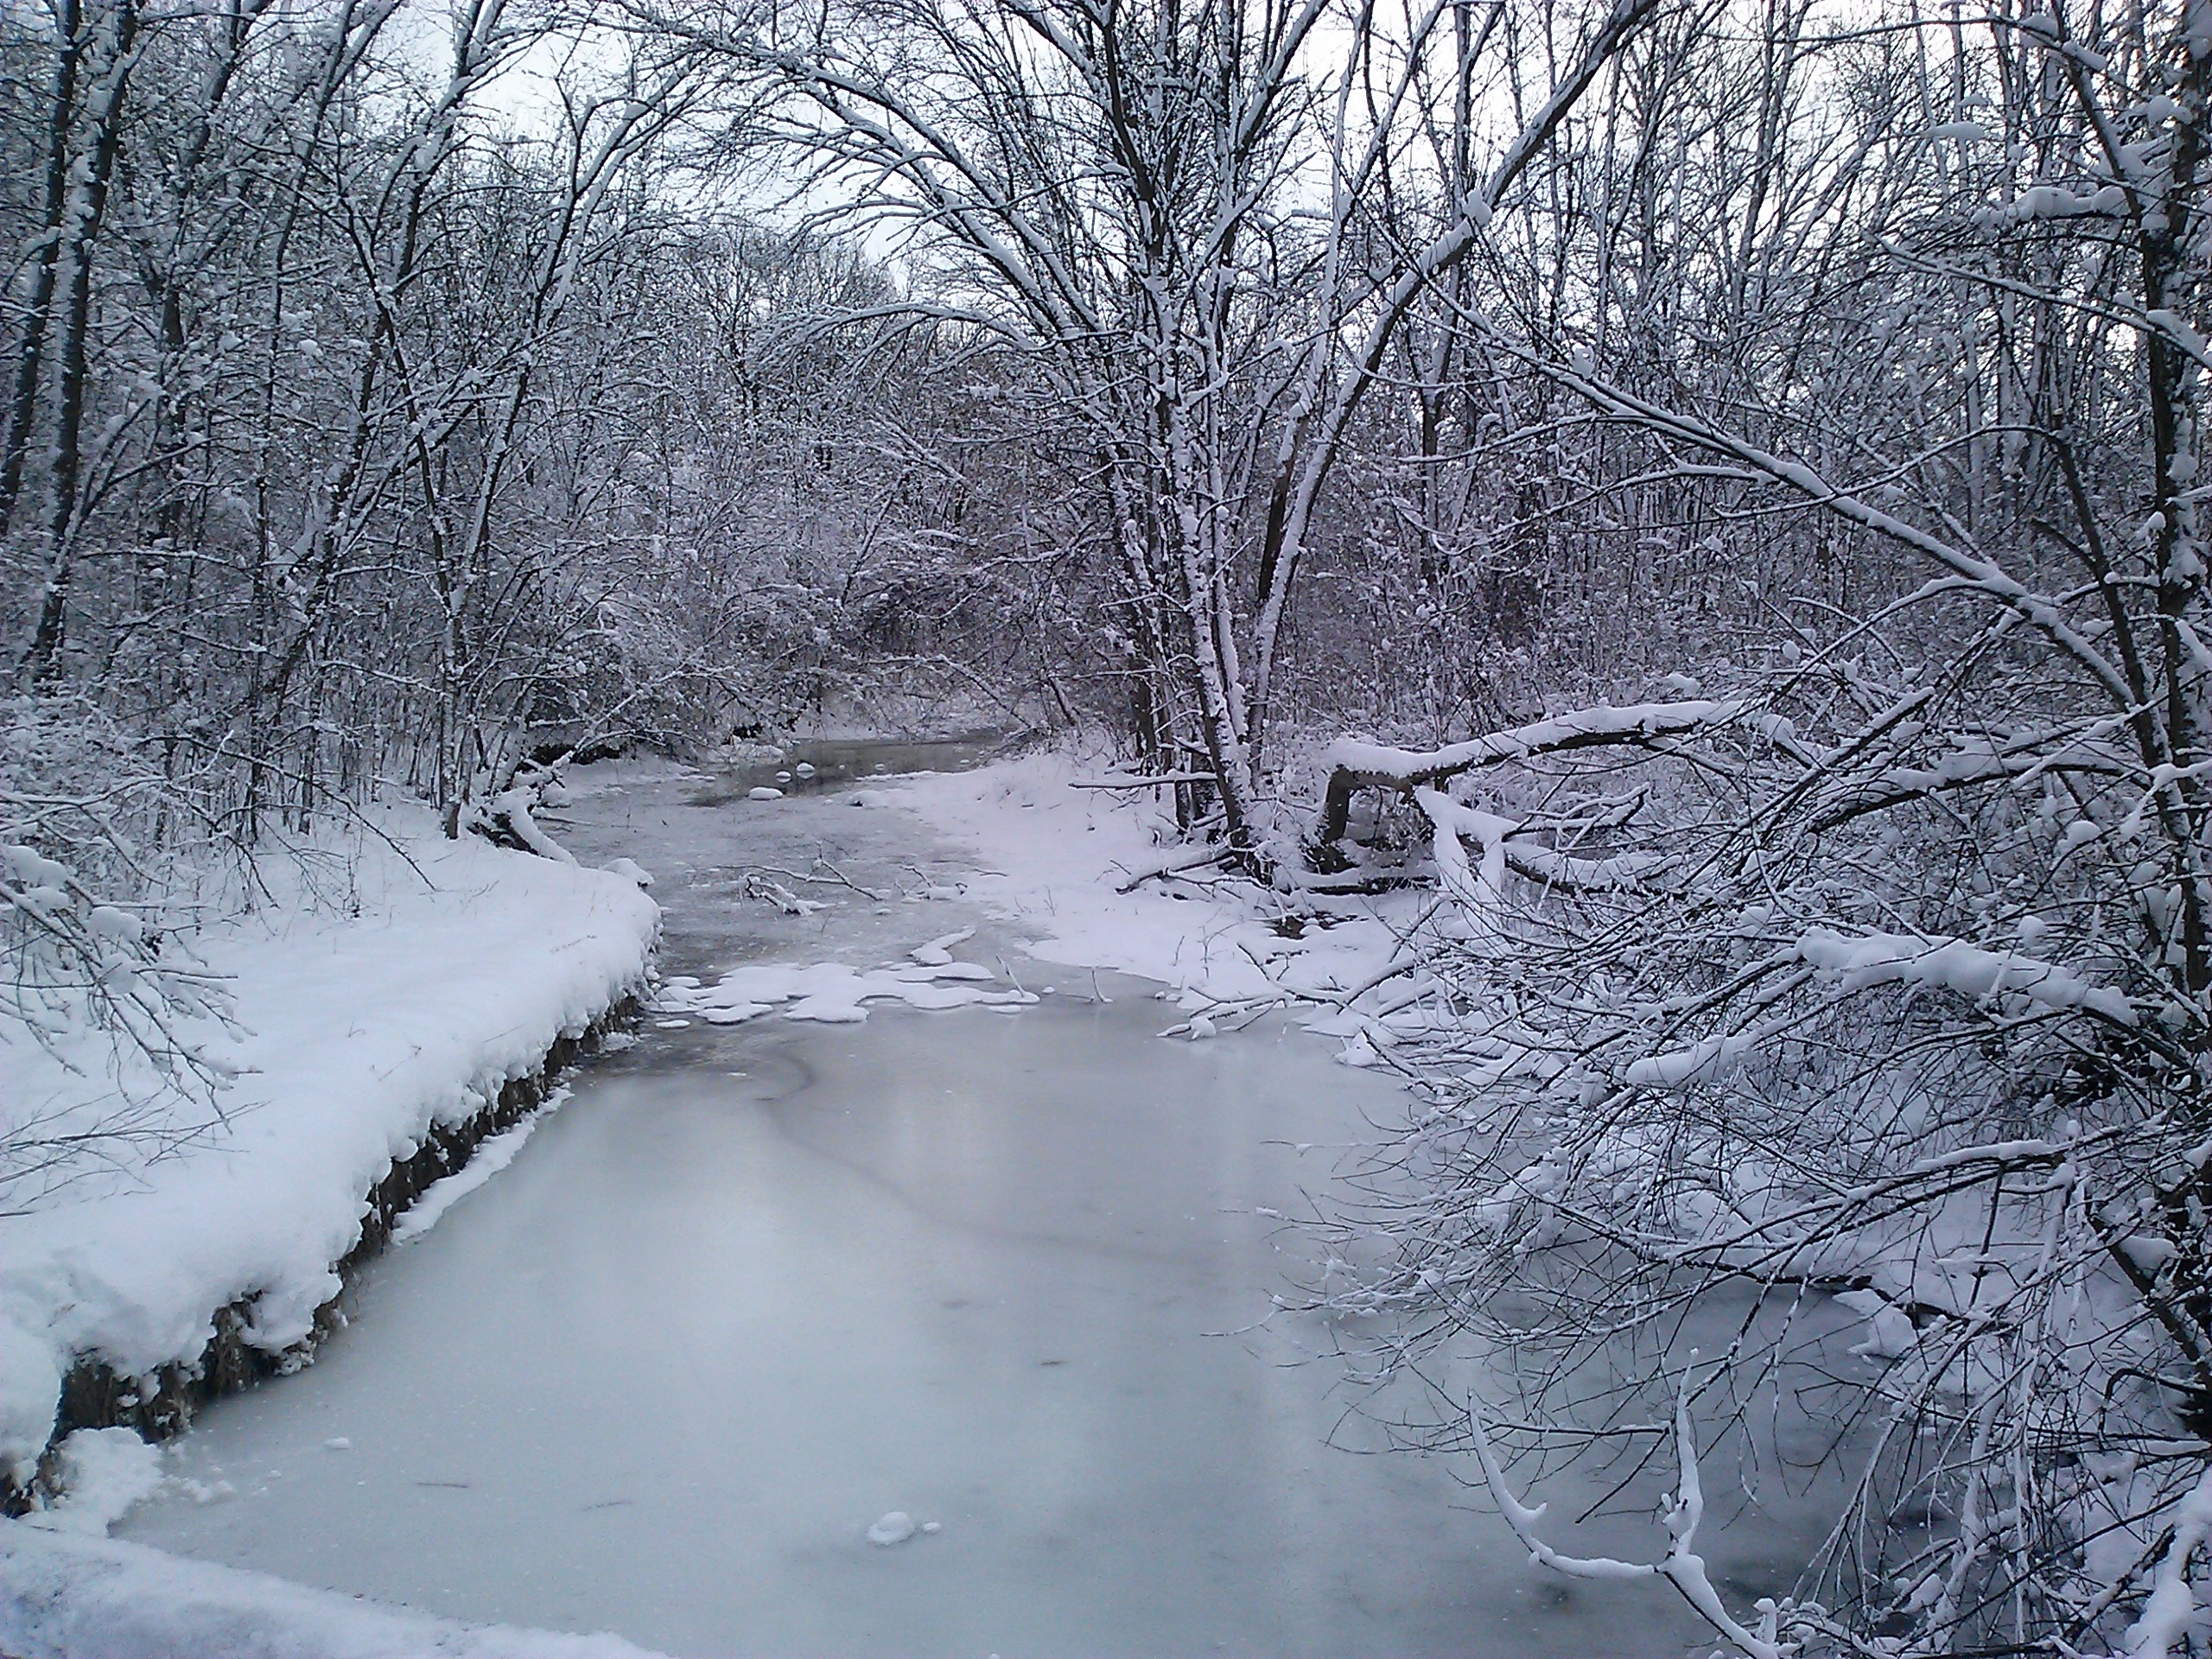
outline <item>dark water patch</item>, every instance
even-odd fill
[[[811,794],[902,774],[928,772],[963,772],[982,766],[1024,741],[1024,734],[988,730],[925,740],[871,738],[801,740],[785,746],[761,745],[717,767],[713,782],[687,798],[686,805],[712,808],[746,799],[753,788],[777,788],[787,796]]]

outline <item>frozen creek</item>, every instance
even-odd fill
[[[1345,1147],[1403,1109],[1389,1084],[1331,1063],[1329,1044],[1275,1029],[1193,1046],[1155,1038],[1170,1017],[1140,981],[1090,976],[1021,958],[1016,935],[955,898],[960,861],[896,811],[853,807],[850,782],[762,803],[746,797],[759,778],[655,779],[589,783],[561,830],[583,857],[632,856],[657,873],[669,920],[664,968],[706,980],[750,962],[893,963],[933,936],[976,925],[957,956],[1061,991],[1029,1007],[926,1013],[878,1003],[865,1024],[646,1025],[639,1046],[592,1065],[505,1170],[364,1276],[343,1331],[309,1370],[211,1408],[170,1459],[177,1480],[118,1530],[157,1547],[462,1618],[620,1634],[674,1655],[1669,1655],[1711,1649],[1661,1589],[1545,1579],[1443,1463],[1384,1455],[1329,1360],[1298,1363],[1327,1336],[1283,1317],[1254,1328],[1302,1262],[1299,1240],[1259,1211],[1297,1211]],[[941,896],[881,905],[846,888],[802,888],[828,908],[791,918],[747,893],[747,867],[806,870],[821,855],[862,887]],[[1725,1589],[1770,1577],[1793,1550],[1761,1519],[1713,1533],[1706,1551]],[[834,746],[820,754],[825,785],[896,758]],[[893,1510],[938,1529],[878,1548],[865,1529]],[[1574,1541],[1641,1552],[1650,1535],[1633,1524]]]

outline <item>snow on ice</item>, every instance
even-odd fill
[[[1064,753],[1039,751],[974,771],[906,778],[870,797],[916,812],[937,832],[971,849],[979,868],[968,877],[966,896],[1039,933],[1026,948],[1041,960],[1141,976],[1162,983],[1180,1010],[1205,1018],[1208,1026],[1176,1025],[1173,1035],[1201,1037],[1220,1027],[1220,1007],[1261,1008],[1305,998],[1300,1015],[1310,1028],[1348,1039],[1364,1036],[1368,1052],[1389,1048],[1429,1016],[1421,1011],[1341,1008],[1343,994],[1368,982],[1391,963],[1400,947],[1388,918],[1404,925],[1389,901],[1306,895],[1306,906],[1327,912],[1331,925],[1286,938],[1262,904],[1207,894],[1195,901],[1173,881],[1131,884],[1136,873],[1158,869],[1173,825],[1162,812],[1070,785],[1085,770],[1080,759]]]
[[[991,982],[993,975],[981,965],[951,961],[863,969],[840,963],[748,965],[731,970],[710,988],[687,976],[672,976],[664,982],[653,1007],[668,1014],[696,1014],[711,1024],[729,1026],[751,1020],[780,1006],[787,1018],[825,1023],[860,1023],[867,1019],[869,1001],[895,1001],[918,1010],[934,1011],[976,1006],[1014,1007],[1036,1002],[1036,995],[1017,988],[982,988],[974,982]]]
[[[543,1119],[568,1101],[571,1090],[564,1084],[552,1092],[537,1111],[513,1126],[481,1141],[462,1168],[431,1185],[397,1220],[392,1228],[391,1242],[395,1246],[409,1243],[429,1231],[458,1200],[481,1186],[512,1162]]]
[[[905,1511],[893,1510],[887,1513],[868,1527],[865,1536],[869,1543],[880,1547],[892,1547],[906,1541],[914,1536],[919,1529],[911,1516]]]
[[[265,1576],[181,1559],[118,1541],[0,1523],[0,1649],[19,1659],[656,1659],[650,1652],[611,1635],[574,1635],[464,1624],[394,1610]]]
[[[60,1496],[26,1518],[25,1524],[46,1529],[100,1536],[130,1509],[154,1493],[163,1482],[160,1452],[127,1427],[80,1429],[69,1435],[59,1447]]]

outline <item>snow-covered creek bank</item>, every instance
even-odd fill
[[[927,1013],[880,1003],[865,1024],[688,1020],[589,1067],[506,1170],[361,1275],[351,1320],[308,1371],[212,1407],[171,1456],[172,1484],[118,1531],[162,1548],[464,1618],[619,1634],[673,1654],[1670,1654],[1690,1649],[1698,1628],[1652,1587],[1545,1580],[1443,1462],[1351,1453],[1379,1446],[1330,1362],[1296,1363],[1329,1341],[1319,1325],[1267,1313],[1305,1264],[1282,1221],[1402,1099],[1380,1077],[1332,1064],[1328,1042],[1274,1027],[1198,1045],[1157,1039],[1172,1019],[1142,981],[1024,960],[1019,931],[960,898],[962,858],[895,809],[851,806],[852,788],[760,803],[728,786],[640,776],[583,793],[563,833],[585,857],[634,856],[660,875],[668,970],[706,982],[748,962],[893,963],[928,940],[973,925],[956,954],[1045,995],[1035,1005]],[[1803,1529],[1758,1516],[1705,1541],[1717,1579],[1761,1584],[1802,1551]],[[761,900],[762,871],[809,873],[824,857],[854,886],[804,888],[826,907],[791,916]],[[892,1510],[937,1527],[892,1548],[870,1546],[864,1529]],[[1645,1529],[1630,1521],[1577,1541],[1637,1551]]]

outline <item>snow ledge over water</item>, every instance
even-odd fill
[[[368,1194],[394,1163],[413,1155],[434,1127],[463,1122],[497,1098],[505,1081],[536,1072],[558,1039],[579,1035],[644,980],[660,914],[632,878],[500,849],[472,837],[446,842],[425,813],[394,818],[394,845],[368,844],[353,876],[358,914],[299,904],[208,931],[195,944],[211,969],[227,979],[238,1034],[214,1033],[208,1047],[238,1074],[225,1101],[229,1124],[181,1154],[68,1186],[22,1213],[0,1217],[0,1470],[24,1483],[53,1431],[63,1376],[84,1357],[98,1357],[127,1378],[200,1359],[223,1306],[251,1297],[250,1343],[274,1353],[302,1342],[340,1285],[337,1264],[359,1242]],[[10,1041],[0,1090],[0,1118],[23,1122],[108,1086],[99,1072],[73,1076],[29,1042]]]

